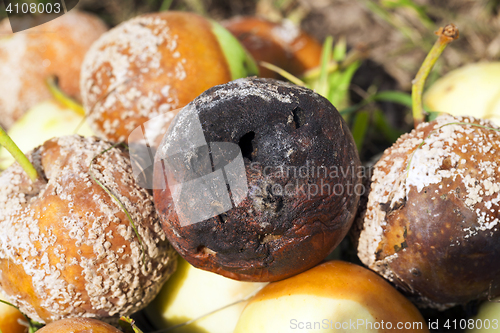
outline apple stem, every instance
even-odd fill
[[[13,141],[0,125],[0,145],[4,147],[14,158],[21,166],[27,174],[33,183],[37,180],[39,176],[38,173],[33,165],[29,160]]]
[[[435,63],[448,44],[459,37],[459,32],[457,27],[453,24],[449,24],[444,27],[441,27],[436,33],[439,37],[426,57],[419,70],[415,78],[412,82],[412,104],[414,123],[415,128],[421,123],[425,121],[424,117],[425,113],[422,103],[422,95],[425,82],[429,74]]]

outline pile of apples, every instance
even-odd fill
[[[334,189],[337,181],[344,188],[361,186],[359,155],[347,124],[327,99],[306,88],[276,80],[281,77],[261,63],[269,62],[298,77],[320,66],[324,50],[316,40],[288,22],[274,23],[250,16],[218,23],[193,13],[171,11],[141,15],[108,30],[97,17],[74,10],[34,29],[47,39],[30,39],[31,34],[6,34],[0,41],[0,74],[5,90],[0,89],[0,123],[29,159],[30,163],[15,163],[5,149],[0,149],[0,224],[0,332],[26,333],[46,324],[39,332],[116,332],[120,317],[142,313],[156,330],[168,329],[173,332],[281,332],[333,330],[373,332],[397,331],[428,332],[427,323],[414,304],[441,309],[500,296],[500,242],[499,219],[500,167],[493,158],[500,147],[499,127],[486,120],[472,118],[466,110],[452,116],[435,101],[451,90],[446,82],[429,90],[425,103],[446,113],[432,122],[422,122],[388,149],[375,166],[367,205],[359,210],[359,193],[284,196],[273,189],[292,180],[301,186],[326,186],[319,174],[295,178],[275,171],[286,165],[302,166],[311,161],[343,170],[342,176],[325,184]],[[221,212],[215,199],[204,209],[219,212],[189,225],[183,224],[177,205],[202,206],[201,197],[181,197],[165,183],[207,175],[202,161],[211,161],[210,173],[218,171],[213,142],[237,146],[248,192],[239,199],[232,187],[233,210]],[[368,268],[341,261],[324,261],[348,233],[355,222],[359,258]],[[495,118],[497,91],[490,91],[491,101],[484,104]],[[146,147],[150,154],[140,161],[131,156],[136,148]],[[226,170],[224,174],[228,189],[236,177]],[[139,332],[139,328],[125,318],[129,331]],[[24,171],[26,164],[35,172],[31,179]],[[184,156],[169,157],[170,150]],[[133,173],[138,164],[144,174]],[[9,30],[4,20],[0,32]],[[460,90],[457,78],[449,79]],[[200,144],[199,129],[205,134]],[[60,59],[73,59],[69,65]]]

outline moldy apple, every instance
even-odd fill
[[[236,39],[220,25],[193,13],[168,11],[139,16],[121,24],[102,36],[92,47],[86,56],[82,68],[81,87],[84,105],[92,128],[98,135],[114,142],[124,141],[133,130],[151,118],[156,117],[155,128],[146,128],[148,134],[157,136],[160,140],[168,127],[173,114],[167,115],[163,118],[157,117],[184,106],[201,93],[212,86],[257,73],[257,66]]]
[[[497,154],[500,149],[500,135],[496,126],[489,121],[466,117],[454,117],[445,115],[430,123],[423,123],[410,133],[403,136],[387,150],[375,166],[366,214],[358,248],[358,255],[364,263],[406,291],[415,295],[422,304],[439,308],[444,308],[478,299],[497,296],[500,284],[500,176]],[[497,295],[488,295],[492,291],[496,291]]]
[[[52,97],[46,83],[46,79],[53,76],[57,77],[59,86],[64,93],[79,100],[80,96],[80,70],[85,54],[90,47],[107,29],[105,25],[97,16],[72,9],[70,12],[42,25],[34,27],[25,32],[11,33],[9,19],[3,20],[0,25],[0,125],[7,129],[29,109],[41,102]]]
[[[129,315],[146,306],[154,297],[175,268],[176,254],[166,239],[154,209],[151,194],[135,184],[128,154],[122,150],[94,137],[84,138],[76,135],[49,140],[29,154],[39,176],[35,183],[31,181],[17,162],[0,175],[0,291],[7,296],[8,300],[32,319],[42,323],[47,323],[67,317],[91,317],[111,320],[121,315]]]
[[[207,90],[179,112],[164,138],[155,156],[154,181],[155,205],[170,243],[191,265],[235,279],[249,281],[275,281],[294,275],[318,264],[339,244],[351,226],[360,198],[353,189],[360,184],[359,169],[360,163],[354,141],[347,125],[331,103],[311,90],[275,80],[254,78],[237,80]],[[331,170],[339,170],[332,176]]]

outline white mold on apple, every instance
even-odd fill
[[[166,239],[155,211],[150,193],[135,184],[128,154],[121,149],[94,137],[85,138],[76,135],[49,140],[29,155],[40,177],[33,183],[17,163],[13,165],[0,175],[0,290],[31,319],[45,323],[68,317],[82,317],[115,320],[122,315],[129,315],[146,306],[155,296],[175,268],[177,255]]]

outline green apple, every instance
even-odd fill
[[[466,326],[465,324],[461,327],[467,326],[466,333],[493,332],[500,332],[500,298],[490,302],[486,302],[482,304],[476,317],[467,320]]]
[[[448,113],[457,116],[463,116],[465,115],[492,120],[495,124],[500,125],[500,62],[481,62],[467,65],[452,71],[435,82],[424,95],[424,102],[431,111],[438,111]]]
[[[349,332],[429,332],[424,319],[415,306],[379,275],[367,269],[350,263],[339,261],[330,261],[319,265],[307,271],[284,280],[270,283],[256,294],[247,305],[242,313],[233,333],[318,332],[330,332],[334,331]]]
[[[166,283],[157,297],[145,310],[146,314],[158,329],[168,328],[179,325],[179,327],[168,331],[175,333],[179,332],[188,333],[232,333],[241,312],[246,304],[246,300],[267,284],[264,283],[241,282],[224,277],[217,274],[196,268],[183,259],[179,259],[177,270]],[[185,326],[181,324],[191,322]]]
[[[76,130],[78,134],[85,136],[91,136],[93,133],[84,121],[84,117],[73,110],[64,106],[54,99],[50,99],[38,104],[33,107],[12,125],[8,132],[9,135],[22,151],[25,153],[42,144],[46,141],[54,137],[74,134]],[[0,169],[5,169],[14,162],[14,158],[10,155],[6,149],[0,147]],[[83,126],[79,127],[80,123]]]

